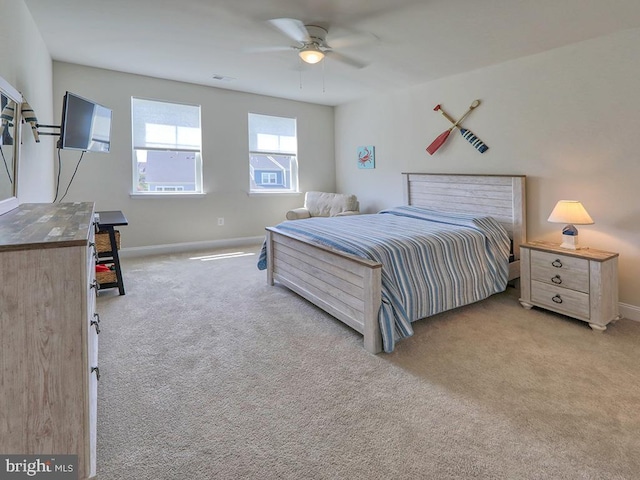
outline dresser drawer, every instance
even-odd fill
[[[534,303],[545,307],[571,316],[580,317],[583,319],[589,319],[590,315],[590,300],[588,294],[549,284],[537,281],[531,281],[531,299]]]
[[[589,260],[534,250],[531,253],[531,279],[537,281],[546,283],[552,285],[560,286],[585,293],[589,293]]]

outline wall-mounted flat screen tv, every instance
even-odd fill
[[[63,104],[62,119],[58,148],[107,153],[110,149],[110,143],[112,111],[108,108],[69,92],[65,93]]]

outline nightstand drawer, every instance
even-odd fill
[[[531,253],[531,279],[553,285],[560,286],[589,294],[589,260],[534,250]]]
[[[590,313],[590,303],[588,294],[537,281],[531,281],[531,300],[536,304],[542,305],[550,309],[573,316],[589,319]]]

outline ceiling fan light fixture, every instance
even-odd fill
[[[319,62],[324,58],[325,54],[319,49],[317,45],[313,44],[308,44],[304,48],[300,50],[299,55],[301,59],[305,62],[309,64],[315,64]]]

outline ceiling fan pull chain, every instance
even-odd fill
[[[325,63],[323,60],[322,65],[322,90],[324,94],[325,92]]]
[[[299,87],[301,91],[303,88],[302,71],[303,67],[302,63],[302,59],[299,59]]]

